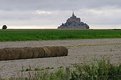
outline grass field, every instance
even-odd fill
[[[53,30],[55,29],[51,30],[51,29],[46,30],[34,29],[36,30],[31,29],[29,30],[0,30],[0,41],[19,41],[34,40],[56,40],[71,39],[90,39],[105,38],[121,38],[121,30],[55,30],[57,29]]]

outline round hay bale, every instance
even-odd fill
[[[29,47],[21,48],[6,48],[0,49],[0,60],[8,60],[23,59],[37,58],[50,57],[54,57],[63,56],[67,56],[68,54],[68,49],[66,47],[60,46],[50,46],[52,47],[48,46],[44,46],[46,47],[37,47],[33,48]]]
[[[38,58],[39,56],[39,48],[35,47],[37,48],[32,48],[33,55],[32,58]]]
[[[23,59],[21,58],[22,56],[22,48],[14,48],[13,52],[17,54],[16,55],[20,56],[16,59]]]
[[[18,48],[16,49],[19,55],[19,59],[22,59],[24,55],[23,53],[24,49],[22,48]]]
[[[51,51],[49,47],[50,46],[47,46],[43,47],[45,53],[45,57],[51,57]]]
[[[0,60],[7,60],[8,55],[7,54],[4,49],[0,49]]]
[[[7,54],[7,60],[12,60],[19,59],[20,54],[18,54],[18,50],[17,52],[16,48],[6,48],[4,49]]]
[[[14,51],[17,55],[19,55],[18,59],[23,59],[21,58],[22,48],[15,48]]]
[[[52,57],[63,56],[67,56],[68,54],[68,49],[62,46],[53,46],[51,47],[47,46],[42,48],[44,49],[46,56],[44,57]]]
[[[31,47],[26,47],[25,49],[27,53],[26,52],[27,56],[26,56],[29,60],[29,58],[33,58],[33,52]]]
[[[27,59],[28,54],[27,53],[26,48],[20,48],[18,49],[20,52],[20,59]]]
[[[38,58],[42,58],[45,57],[45,52],[43,48],[42,47],[38,47],[38,49],[39,53]]]
[[[17,49],[20,51],[20,59],[28,59],[33,57],[33,55],[32,48],[24,47],[26,48],[21,48]]]
[[[51,57],[57,57],[57,55],[59,52],[59,48],[55,46],[51,46],[53,47],[48,47],[48,48],[51,52]]]
[[[65,47],[61,46],[57,47],[59,48],[59,54],[58,52],[57,56],[67,56],[68,54],[68,49]]]

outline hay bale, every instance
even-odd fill
[[[28,59],[33,57],[33,56],[32,48],[31,47],[27,47],[23,48],[19,48],[16,50],[20,52],[20,58],[18,59]]]
[[[18,59],[19,58],[19,54],[17,54],[15,53],[13,47],[12,49],[8,48],[3,48],[5,49],[0,49],[0,60],[11,60]]]
[[[27,55],[27,50],[26,52],[25,48],[18,48],[20,49],[16,50],[20,52],[20,56],[19,59],[26,59],[28,54]]]
[[[26,56],[29,58],[40,58],[45,56],[44,51],[44,49],[40,47],[37,47],[33,48],[26,48],[26,50],[29,54],[29,56]],[[31,54],[31,57],[30,56]]]
[[[7,60],[7,56],[8,58],[7,54],[4,49],[0,49],[0,60]]]
[[[45,53],[45,57],[51,57],[51,52],[49,48],[49,46],[44,46],[46,47],[43,47]]]
[[[34,57],[33,56],[32,48],[31,47],[28,47],[24,48],[25,52],[24,50],[24,54],[27,54],[25,55],[27,59]]]
[[[32,52],[33,52],[32,58],[38,58],[39,54],[39,49],[37,48],[32,48]]]
[[[60,46],[55,46],[49,47],[51,46],[46,46],[44,47],[38,47],[32,48],[32,47],[18,48],[8,48],[0,49],[0,60],[8,60],[23,59],[37,58],[50,57],[65,56],[69,55],[68,54],[68,49],[64,47]]]
[[[55,46],[51,46],[53,47],[48,47],[51,52],[51,57],[57,57],[57,55],[59,52],[59,48]]]
[[[6,53],[7,59],[10,60],[18,59],[20,57],[20,53],[19,55],[17,50],[16,52],[16,48],[5,48],[4,50]]]
[[[38,58],[42,58],[45,57],[45,52],[43,48],[42,47],[38,47],[38,51],[39,53]]]
[[[56,55],[59,56],[67,56],[68,54],[68,49],[66,47],[60,46],[59,47],[59,54]]]
[[[63,56],[67,56],[68,54],[68,49],[64,47],[60,46],[53,46],[51,47],[47,46],[42,48],[46,51],[45,52],[46,56],[44,57],[52,57]]]

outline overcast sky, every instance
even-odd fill
[[[61,23],[65,23],[68,17],[69,18],[71,16],[73,11],[74,11],[76,16],[81,18],[82,21],[86,23],[93,29],[98,29],[109,28],[116,29],[120,28],[121,30],[121,0],[0,0],[0,26],[4,25],[5,24],[7,25],[9,29],[16,28],[57,28]]]

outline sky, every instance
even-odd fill
[[[2,25],[7,25],[8,27],[8,29],[54,29],[56,28],[63,23],[65,23],[68,18],[71,17],[73,11],[74,13],[75,11],[75,15],[80,18],[81,18],[81,21],[87,23],[90,27],[92,29],[121,29],[121,0],[0,0],[0,27],[2,27]]]

